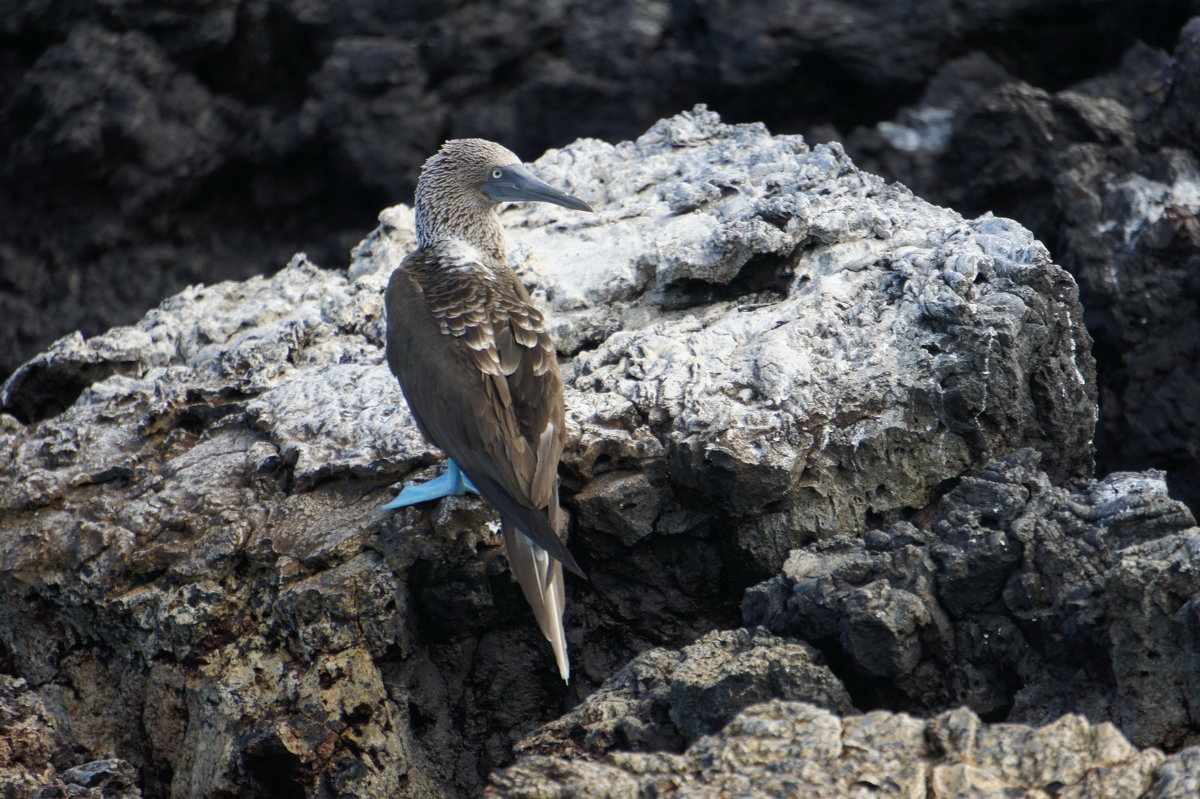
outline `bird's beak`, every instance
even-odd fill
[[[546,202],[573,209],[589,212],[593,210],[588,204],[579,199],[559,191],[533,176],[522,164],[512,164],[501,168],[501,178],[489,178],[481,187],[483,192],[494,202],[520,202],[527,201]]]

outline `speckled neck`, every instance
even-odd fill
[[[424,248],[441,241],[460,240],[477,248],[489,261],[489,265],[496,267],[506,263],[506,243],[502,225],[496,212],[496,205],[476,188],[464,185],[460,176],[431,160],[422,171],[415,194],[415,211],[418,246]]]

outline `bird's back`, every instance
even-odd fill
[[[556,535],[547,540],[553,525],[546,518],[546,510],[557,497],[557,470],[565,433],[562,385],[554,348],[543,318],[512,271],[503,265],[489,265],[475,249],[458,242],[440,242],[412,253],[393,274],[388,290],[388,359],[422,431],[463,469],[488,500],[537,542],[577,572],[579,567]]]

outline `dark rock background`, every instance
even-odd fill
[[[1196,140],[1197,35],[1179,32],[1200,6],[1196,0],[969,2],[913,9],[909,4],[628,0],[602,4],[517,0],[440,5],[392,0],[350,3],[255,0],[162,4],[120,0],[85,3],[0,1],[0,371],[5,373],[75,328],[88,336],[133,320],[183,285],[275,271],[298,248],[327,268],[344,267],[347,250],[372,228],[378,209],[408,198],[418,164],[446,137],[480,135],[503,141],[528,159],[580,136],[631,138],[659,118],[704,101],[730,121],[765,121],[775,133],[804,132],[813,142],[842,137],[861,164],[969,215],[989,209],[1027,224],[1079,279],[1099,362],[1103,414],[1098,435],[1100,470],[1166,468],[1174,495],[1200,505],[1197,298],[1200,294],[1195,206],[1176,202],[1157,239],[1126,254],[1112,237],[1092,235],[1098,222],[1121,211],[1120,193],[1107,190],[1132,173],[1165,180],[1189,171]],[[895,119],[907,130],[934,129],[917,147],[896,147],[875,125]],[[1115,265],[1129,280],[1105,281]]]

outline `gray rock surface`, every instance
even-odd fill
[[[1154,780],[1146,794],[1144,799],[1186,799],[1200,794],[1200,747],[1193,746],[1179,752],[1165,761],[1156,772]]]
[[[670,796],[755,797],[799,796],[828,799],[858,796],[929,797],[1057,797],[1061,799],[1138,799],[1154,783],[1160,797],[1182,797],[1170,777],[1179,767],[1156,749],[1137,750],[1110,724],[1091,725],[1081,716],[1067,716],[1044,726],[985,724],[967,709],[949,711],[927,720],[885,711],[843,717],[809,704],[776,700],[742,710],[719,735],[703,737],[681,754],[616,752],[595,761],[534,755],[494,775],[486,797],[554,799],[570,797],[605,797],[609,799]]]
[[[129,763],[118,758],[111,758],[91,762],[70,768],[61,775],[62,786],[60,795],[54,788],[41,788],[39,799],[48,799],[49,796],[58,795],[83,799],[141,799],[142,795],[137,785],[137,772]]]
[[[0,650],[6,668],[30,681],[84,762],[117,756],[136,768],[147,796],[475,795],[489,770],[510,763],[513,744],[576,698],[563,695],[545,647],[503,565],[493,512],[471,497],[391,514],[377,511],[391,483],[435,473],[439,456],[419,438],[382,360],[381,287],[413,240],[410,210],[391,208],[345,272],[325,272],[299,257],[274,277],[188,288],[129,326],[88,339],[68,336],[18,370],[2,389],[0,427]],[[614,146],[588,139],[540,159],[537,172],[601,209],[587,219],[542,208],[506,210],[516,264],[550,312],[563,355],[571,431],[562,472],[573,528],[572,548],[593,579],[569,585],[568,633],[578,674],[572,690],[585,694],[651,645],[679,646],[737,620],[735,605],[745,587],[777,571],[795,545],[912,514],[962,473],[1016,447],[1037,447],[1054,481],[1090,474],[1094,370],[1073,283],[1023,227],[990,216],[968,221],[856,169],[836,145],[808,149],[798,137],[771,137],[762,126],[728,126],[699,109],[659,123],[637,141]],[[691,736],[713,728],[741,705],[727,696],[707,715],[688,708],[688,691],[720,697],[721,683],[704,689],[701,672],[672,702],[674,734]],[[777,660],[727,666],[755,700]],[[63,408],[64,385],[78,395]]]
[[[745,707],[772,698],[809,702],[844,716],[854,709],[841,682],[824,666],[817,651],[807,644],[786,640],[759,630],[738,629],[712,632],[678,651],[657,648],[643,652],[606,681],[580,705],[517,745],[518,756],[540,755],[597,756],[613,750],[678,752],[704,735],[719,731]]]
[[[903,182],[921,196],[969,214],[989,211],[1026,224],[1079,282],[1087,327],[1096,342],[1102,420],[1097,435],[1101,472],[1155,468],[1167,471],[1173,495],[1200,509],[1200,415],[1195,398],[1200,391],[1200,263],[1200,175],[1196,89],[1200,82],[1200,17],[1185,25],[1172,54],[1143,45],[1129,49],[1119,66],[1056,92],[1022,80],[979,55],[948,64],[928,86],[925,96],[893,121],[849,136],[846,147],[865,167]]]
[[[1029,449],[990,463],[914,519],[855,538],[833,539],[793,551],[780,576],[747,590],[743,607],[747,625],[764,624],[782,638],[752,627],[713,634],[678,652],[660,649],[644,653],[568,714],[517,744],[518,763],[491,775],[489,797],[775,796],[952,796],[1191,797],[1200,778],[1197,741],[1200,724],[1190,710],[1197,674],[1194,606],[1200,596],[1200,530],[1185,505],[1168,498],[1161,473],[1120,473],[1065,489],[1052,486]],[[841,690],[826,694],[825,665],[810,674],[759,665],[784,662],[783,652],[803,653],[803,669],[813,672],[815,645],[859,707],[904,708],[925,718],[883,711],[848,715]],[[724,727],[679,724],[698,706],[720,709]],[[797,684],[824,692],[820,698],[795,696]],[[767,704],[737,707],[726,700],[732,695]],[[719,654],[732,648],[738,658],[726,664]],[[703,690],[713,684],[725,686],[715,698]]]
[[[795,137],[769,137],[761,127],[742,126],[742,140],[716,135],[711,116],[696,113],[656,126],[635,145],[599,149],[592,162],[580,151],[542,161],[547,172],[579,192],[601,183],[602,168],[644,188],[636,199],[620,197],[606,181],[599,222],[555,259],[550,226],[528,231],[516,253],[550,310],[563,353],[575,355],[566,383],[580,397],[569,404],[581,430],[580,446],[566,456],[567,467],[587,481],[624,459],[638,460],[660,499],[659,517],[670,529],[679,513],[718,506],[740,543],[763,567],[778,563],[798,533],[822,537],[927,504],[937,484],[1024,440],[1040,448],[1055,479],[1089,473],[1092,395],[1089,341],[1074,312],[1074,287],[1025,231],[990,216],[963,223],[954,213],[913,206],[912,195],[854,170],[836,145],[819,146],[809,156]],[[580,513],[633,537],[620,513],[621,502],[640,482],[631,474],[582,495]],[[702,165],[680,171],[670,156],[690,148]],[[609,427],[632,426],[625,448],[613,452]],[[901,397],[902,413],[886,412]]]
[[[1200,598],[1200,529],[1185,505],[1168,498],[1161,473],[1118,473],[1072,490],[1055,487],[1037,467],[1037,455],[1026,449],[993,463],[963,481],[939,502],[926,530],[905,521],[857,538],[836,539],[793,551],[779,576],[748,591],[743,606],[746,623],[814,643],[843,668],[838,671],[859,706],[901,708],[924,714],[964,704],[990,718],[1045,724],[1065,713],[1082,713],[1094,721],[1112,721],[1135,745],[1174,748],[1197,740],[1200,722],[1190,699],[1198,689],[1197,609]]]

